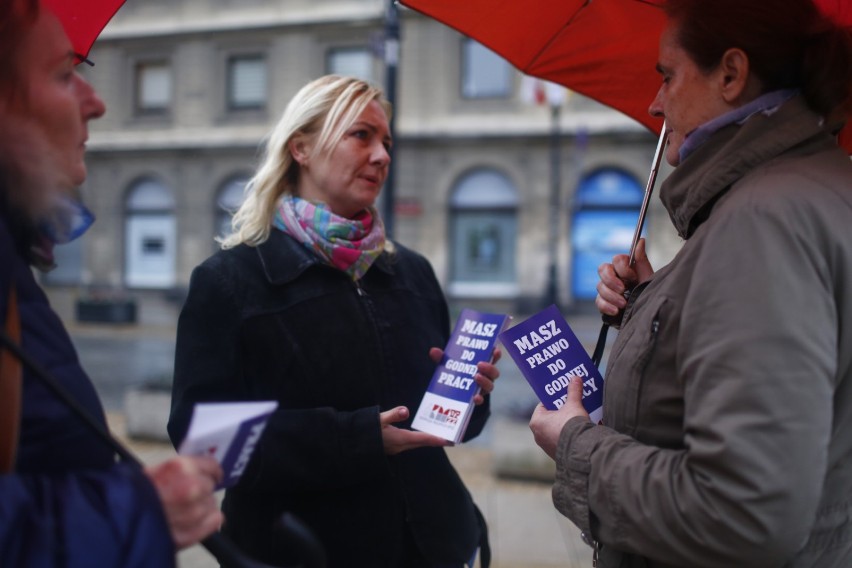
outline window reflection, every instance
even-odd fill
[[[266,106],[267,96],[267,69],[266,58],[262,55],[244,55],[231,57],[228,62],[228,106],[232,109],[261,109]]]
[[[593,300],[597,294],[597,284],[599,280],[597,269],[600,264],[611,261],[614,255],[629,252],[643,196],[642,186],[631,176],[619,170],[605,168],[592,173],[581,181],[575,199],[575,209],[572,224],[571,246],[573,251],[572,276],[572,293],[576,300]]]
[[[471,39],[465,39],[462,48],[462,94],[464,98],[505,98],[511,95],[511,65],[501,57],[481,44]]]

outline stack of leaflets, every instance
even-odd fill
[[[499,333],[510,319],[508,315],[483,313],[470,309],[463,309],[444,351],[443,357],[435,372],[412,422],[412,428],[458,443],[462,440],[475,406],[473,399],[480,389],[473,379],[477,372],[477,363],[481,361],[491,361],[494,347]]]
[[[555,305],[551,306],[501,333],[499,339],[543,404],[547,409],[556,410],[563,406],[567,397],[567,387],[572,376],[580,377],[583,382],[583,404],[593,423],[600,423],[602,416],[603,390],[603,378],[583,347]]]
[[[223,480],[215,489],[233,486],[241,476],[264,429],[270,414],[278,408],[276,400],[255,402],[200,403],[195,405],[188,432],[178,451],[179,455],[204,455],[214,457],[222,467],[224,474]]]

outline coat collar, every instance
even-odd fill
[[[742,125],[732,124],[720,129],[690,155],[665,181],[661,187],[660,197],[681,237],[687,239],[706,218],[713,204],[730,186],[760,165],[790,152],[805,154],[830,146],[833,142],[818,116],[809,110],[801,96],[796,96],[780,107],[778,111],[769,116],[757,113]]]
[[[316,255],[289,235],[279,230],[273,228],[268,239],[256,247],[257,252],[266,277],[271,284],[279,285],[291,282],[297,278],[308,269],[315,266],[323,267],[340,272],[340,271],[326,264]],[[394,274],[393,266],[390,260],[390,255],[384,251],[375,262],[371,268],[375,267],[390,275]]]

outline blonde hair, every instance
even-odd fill
[[[391,107],[379,88],[359,79],[334,75],[326,75],[311,82],[300,89],[288,104],[277,124],[268,136],[261,165],[246,187],[246,198],[232,218],[232,233],[223,238],[217,239],[223,249],[228,249],[243,243],[256,246],[266,241],[270,233],[277,203],[284,193],[295,194],[299,177],[299,165],[290,152],[289,143],[297,134],[316,138],[313,154],[333,151],[347,130],[370,103],[376,100],[390,119]]]

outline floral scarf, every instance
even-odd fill
[[[384,227],[374,207],[370,207],[351,220],[334,214],[323,203],[313,203],[291,195],[284,195],[279,202],[273,222],[274,227],[288,234],[314,252],[325,262],[347,273],[355,281],[360,280],[384,249],[385,241]]]

